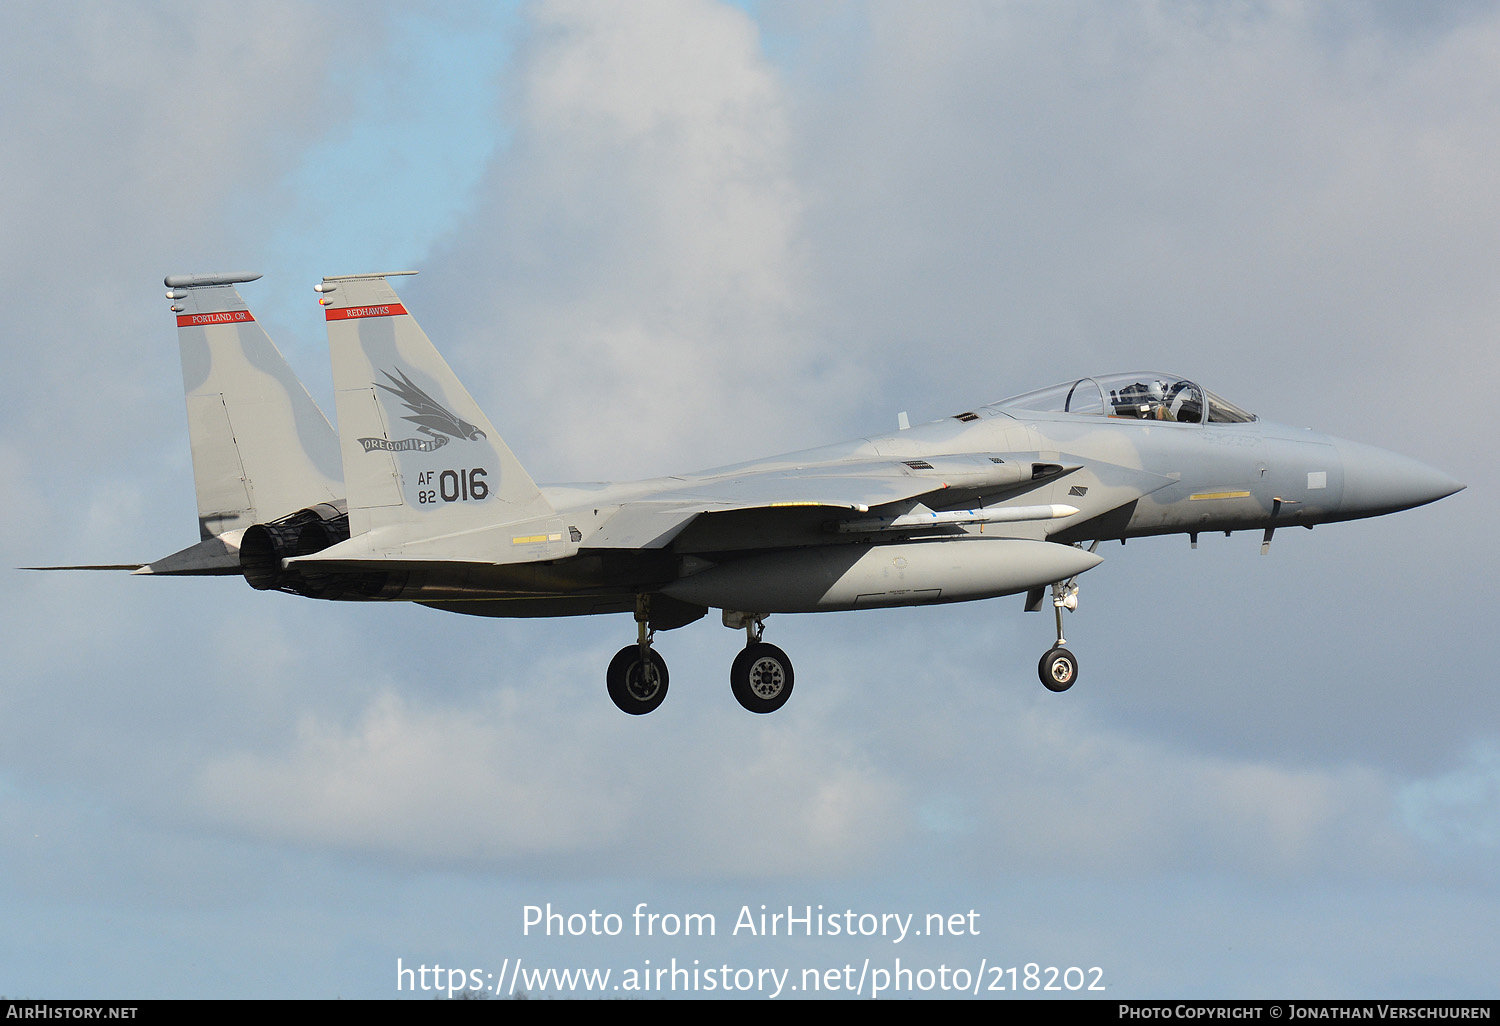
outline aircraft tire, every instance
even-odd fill
[[[768,643],[757,642],[749,645],[736,656],[731,668],[731,687],[735,698],[746,710],[759,714],[775,712],[785,705],[792,693],[794,678],[792,663],[783,650]]]
[[[629,645],[618,652],[607,668],[606,679],[609,696],[620,710],[630,715],[642,715],[652,712],[664,701],[668,690],[668,672],[664,659],[653,649],[648,651],[651,673],[642,675],[639,645]]]
[[[1048,651],[1041,659],[1038,667],[1039,677],[1044,686],[1051,691],[1058,693],[1066,691],[1075,683],[1078,673],[1078,663],[1076,658],[1068,649],[1057,647]]]

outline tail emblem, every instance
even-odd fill
[[[431,452],[445,445],[453,438],[472,440],[487,437],[483,431],[453,414],[432,398],[413,382],[398,368],[395,376],[385,370],[381,372],[391,384],[374,383],[379,387],[396,396],[412,414],[402,418],[417,425],[417,431],[430,437],[423,439],[411,438],[398,441],[369,437],[357,439],[366,453],[377,450]]]

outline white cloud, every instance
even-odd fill
[[[489,869],[529,865],[546,875],[602,860],[620,874],[669,872],[676,877],[770,879],[844,871],[862,864],[871,848],[889,840],[904,792],[847,738],[806,727],[789,731],[730,729],[717,745],[704,745],[698,732],[723,726],[716,719],[655,729],[605,707],[596,693],[581,696],[563,680],[532,679],[527,688],[504,688],[460,709],[381,692],[346,724],[307,713],[284,748],[245,749],[209,760],[198,776],[196,802],[211,821],[254,835],[433,867],[457,865]]]
[[[1490,856],[1500,845],[1500,748],[1492,742],[1475,744],[1462,767],[1448,772],[1412,781],[1402,788],[1397,797],[1403,821],[1412,832],[1439,851],[1460,855],[1475,853]]]
[[[1393,819],[1395,778],[1367,766],[1313,767],[1198,752],[1135,737],[1026,685],[994,688],[967,654],[903,680],[881,673],[882,652],[818,657],[792,707],[773,718],[748,717],[718,690],[672,696],[673,706],[643,720],[623,717],[603,701],[594,653],[584,650],[510,668],[515,681],[454,704],[388,680],[354,710],[304,713],[285,740],[246,736],[231,750],[198,763],[191,801],[210,821],[252,837],[276,837],[299,847],[330,847],[373,860],[565,876],[601,860],[622,875],[668,872],[675,878],[770,880],[890,871],[924,850],[926,871],[946,878],[1001,864],[1011,871],[1146,876],[1165,867],[1278,879],[1331,872],[1400,879],[1417,863]],[[942,696],[889,718],[910,694]],[[701,652],[689,653],[678,674],[700,674]]]
[[[339,46],[358,45],[372,26],[362,22],[334,38],[303,4],[263,2],[233,5],[161,4],[79,4],[64,13],[41,4],[9,10],[0,53],[6,72],[0,103],[6,134],[0,145],[0,232],[11,242],[0,254],[0,304],[8,311],[4,343],[7,373],[26,387],[13,389],[0,421],[26,462],[23,473],[38,483],[44,501],[24,508],[39,530],[27,544],[55,552],[47,561],[66,562],[60,545],[129,512],[137,522],[153,523],[169,509],[191,528],[191,506],[172,508],[175,482],[156,480],[171,457],[186,465],[176,347],[160,284],[163,274],[186,270],[236,270],[256,248],[235,217],[236,204],[250,202],[278,176],[289,155],[324,129],[330,59]],[[110,557],[96,550],[72,559],[102,561]]]
[[[1387,34],[1352,11],[1291,5],[1142,4],[1079,8],[1030,5],[875,5],[867,10],[867,44],[847,74],[798,107],[797,133],[811,245],[825,333],[880,352],[909,375],[913,352],[928,354],[945,387],[964,370],[1003,395],[1085,370],[1161,364],[1205,377],[1225,391],[1282,403],[1262,412],[1292,418],[1317,403],[1349,424],[1361,423],[1356,391],[1324,393],[1352,373],[1360,390],[1386,389],[1421,368],[1491,367],[1479,328],[1496,318],[1493,248],[1482,241],[1500,209],[1485,181],[1500,152],[1490,124],[1499,80],[1500,23],[1488,11],[1452,33],[1413,38]]]
[[[803,404],[850,402],[850,391],[830,392],[819,362],[826,357],[801,323],[808,299],[801,233],[802,201],[794,174],[785,90],[759,51],[756,27],[741,11],[696,0],[626,6],[562,3],[538,5],[513,102],[516,136],[486,185],[486,204],[430,277],[455,318],[465,318],[456,349],[471,361],[485,360],[492,388],[474,388],[530,411],[543,422],[512,428],[544,477],[638,476],[738,458],[793,440],[783,423]]]

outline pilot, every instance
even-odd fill
[[[1137,382],[1119,390],[1114,404],[1118,416],[1142,419],[1161,419],[1161,412],[1165,405],[1164,384],[1159,380],[1155,380],[1150,383]]]
[[[1166,383],[1159,379],[1153,379],[1147,390],[1151,407],[1151,418],[1161,421],[1174,421],[1168,396]]]
[[[1201,421],[1202,413],[1202,404],[1198,395],[1198,390],[1187,381],[1178,381],[1170,389],[1167,399],[1167,419],[1183,423],[1197,423]]]
[[[1159,379],[1153,379],[1149,384],[1140,383],[1136,386],[1141,397],[1140,414],[1141,419],[1172,420],[1165,382]]]

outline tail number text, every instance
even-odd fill
[[[475,501],[486,499],[490,492],[485,468],[465,469],[421,472],[418,477],[418,504],[432,504],[440,502]]]

